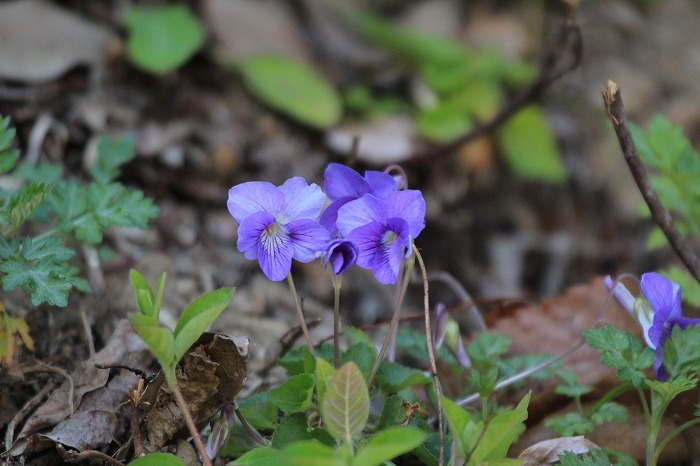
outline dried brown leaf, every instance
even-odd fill
[[[563,437],[542,441],[530,447],[521,453],[518,458],[524,461],[524,466],[548,465],[556,463],[561,455],[565,452],[569,451],[578,454],[586,453],[593,449],[599,448],[596,444],[581,436],[574,437]]]

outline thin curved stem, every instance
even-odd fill
[[[439,466],[444,465],[444,446],[445,442],[444,433],[444,429],[443,410],[441,397],[442,393],[441,386],[438,375],[432,336],[430,319],[429,290],[428,274],[422,257],[418,249],[413,244],[413,253],[416,257],[420,268],[423,282],[424,313],[425,319],[425,331],[429,360],[434,383],[437,407],[438,427],[440,439],[439,446],[439,455],[438,462]]]
[[[174,370],[173,370],[171,375],[166,370],[166,380],[170,389],[174,396],[183,414],[187,426],[193,438],[195,445],[201,456],[202,461],[205,466],[213,466],[208,456],[203,442],[196,427],[192,418],[185,400],[179,388]]]
[[[402,289],[396,304],[396,306],[381,348],[367,379],[367,385],[371,386],[380,364],[383,359],[389,344],[393,330],[397,323],[403,301],[407,288],[410,274],[413,268],[415,261],[415,254],[412,254],[410,258],[406,260]]]
[[[669,433],[659,444],[654,455],[653,460],[654,464],[658,462],[658,459],[662,451],[670,441],[683,431],[688,428],[699,423],[700,423],[700,418],[696,418],[686,422]]]
[[[335,368],[339,368],[339,338],[341,329],[340,328],[340,295],[342,284],[342,280],[339,275],[333,274],[332,279],[334,294],[334,330],[333,334],[334,356],[334,364]]]
[[[301,305],[292,276],[291,271],[287,277],[289,286],[298,316],[300,321],[300,325],[306,339],[308,348],[311,354],[316,358],[316,355],[304,315]]]

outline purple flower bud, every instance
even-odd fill
[[[348,270],[356,261],[359,254],[359,249],[353,242],[343,239],[337,239],[328,243],[325,249],[325,253],[323,261],[325,266],[330,264],[334,274],[339,275]]]
[[[222,408],[220,418],[215,421],[214,425],[205,445],[205,450],[209,459],[216,459],[219,450],[228,439],[235,422],[233,405],[229,403]]]
[[[446,330],[447,323],[449,319],[449,315],[445,306],[443,303],[438,303],[436,310],[436,321],[434,330],[433,335],[433,344],[436,350],[440,348],[443,343]]]

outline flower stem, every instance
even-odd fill
[[[166,380],[170,389],[174,396],[184,416],[186,424],[192,435],[195,445],[201,456],[202,461],[205,466],[213,466],[206,452],[204,444],[194,423],[185,400],[179,388],[174,368],[172,371],[165,371],[166,375]]]
[[[381,348],[367,379],[367,385],[371,386],[380,364],[384,357],[395,326],[398,320],[402,303],[407,289],[410,274],[413,268],[415,261],[415,254],[412,254],[408,260],[407,258],[403,279],[403,284],[401,292],[397,301],[396,306]]]
[[[262,437],[247,421],[244,417],[239,409],[235,407],[234,411],[241,424],[251,437],[256,442],[263,447],[268,446],[264,439]]]
[[[660,455],[663,450],[670,441],[683,431],[688,428],[699,423],[700,423],[700,418],[695,418],[695,419],[688,421],[683,424],[679,426],[666,436],[659,444],[654,455],[653,460],[654,465],[657,462]]]
[[[333,335],[334,353],[334,365],[337,369],[339,365],[339,346],[340,324],[340,293],[342,284],[342,280],[339,275],[333,274],[332,277],[332,281],[334,292],[334,331]]]
[[[295,306],[300,322],[301,327],[305,337],[309,351],[316,358],[316,354],[310,336],[309,332],[301,305],[295,286],[292,276],[291,271],[287,277],[290,289],[294,302]]]
[[[392,362],[395,362],[396,342],[398,334],[398,326],[395,326],[391,334],[391,338],[390,343],[388,349],[388,355],[387,359]],[[405,264],[402,262],[400,266],[398,279],[396,284],[395,295],[395,300],[398,302],[402,295],[402,290],[404,289],[403,284],[405,280],[403,275]]]

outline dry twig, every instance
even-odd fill
[[[700,261],[686,240],[675,227],[673,219],[668,210],[664,207],[647,174],[646,169],[638,154],[631,134],[629,130],[624,107],[619,86],[611,80],[607,84],[602,93],[607,113],[615,129],[621,149],[635,181],[643,197],[651,212],[653,219],[661,229],[676,253],[696,280],[700,283]]]

